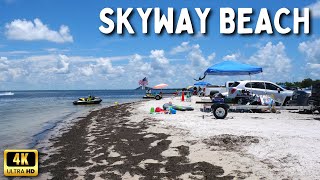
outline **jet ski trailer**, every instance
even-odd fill
[[[298,111],[308,110],[313,112],[313,111],[317,110],[320,112],[320,106],[314,103],[307,106],[275,106],[255,105],[246,105],[230,104],[222,103],[224,102],[215,103],[210,100],[211,101],[197,101],[196,104],[202,104],[205,106],[211,106],[211,109],[213,114],[216,118],[217,119],[222,119],[226,118],[229,109],[234,110],[249,110],[247,111],[268,109],[270,110],[274,109],[279,110],[300,110]]]

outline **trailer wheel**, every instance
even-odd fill
[[[162,97],[160,95],[156,95],[155,98],[156,100],[160,100]]]
[[[303,110],[298,112],[301,114],[312,114],[314,112],[311,110]]]
[[[223,119],[227,116],[228,112],[228,108],[225,105],[221,104],[217,104],[219,105],[214,105],[212,106],[213,114],[214,115],[216,119]]]

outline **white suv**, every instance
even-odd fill
[[[245,80],[243,81],[237,81],[231,86],[226,94],[223,94],[228,96],[228,98],[235,98],[238,94],[240,92],[243,90],[251,92],[252,94],[259,95],[268,95],[273,96],[275,100],[285,106],[290,99],[293,93],[293,91],[287,90],[276,84],[271,82],[265,81],[251,80]]]

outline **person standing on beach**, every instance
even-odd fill
[[[90,95],[89,94],[87,101],[91,101],[92,100],[92,96]]]

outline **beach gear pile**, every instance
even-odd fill
[[[151,107],[150,112],[150,114],[176,114],[177,111],[193,111],[194,109],[193,107],[189,106],[185,106],[175,105],[171,103],[173,102],[171,102],[163,104],[163,108],[158,107],[154,108],[155,107]]]
[[[271,96],[267,95],[260,95],[258,96],[261,103],[261,105],[267,106],[271,106],[270,107],[276,104],[274,103],[276,102]]]
[[[193,107],[189,106],[185,106],[175,105],[171,103],[166,103],[163,105],[163,109],[168,109],[168,108],[170,109],[171,108],[175,110],[184,111],[193,111],[194,109]]]
[[[159,107],[153,108],[155,107],[151,107],[150,112],[150,114],[176,114],[176,110],[172,108],[166,109],[166,110]]]

